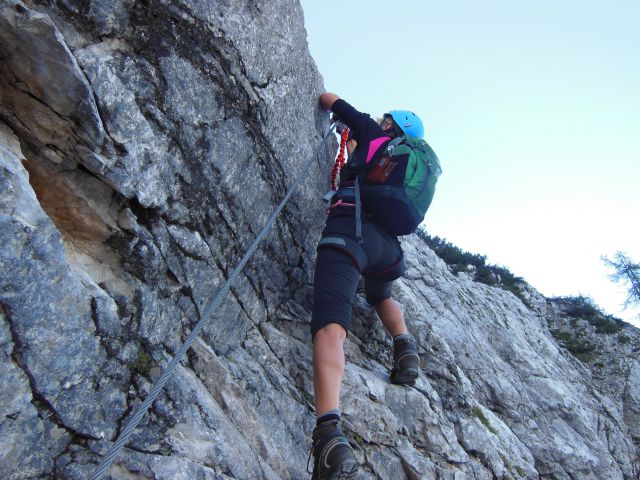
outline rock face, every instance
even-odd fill
[[[35,1],[0,0],[0,341],[3,358],[0,364],[0,476],[4,479],[88,479],[122,427],[264,224],[319,141],[328,119],[316,106],[323,83],[307,50],[302,11],[296,1],[67,0]],[[361,479],[636,479],[640,473],[640,334],[628,324],[614,333],[601,331],[526,287],[527,305],[511,293],[474,282],[464,271],[455,275],[416,237],[402,241],[410,268],[395,290],[422,353],[422,375],[415,388],[394,387],[386,381],[392,343],[360,294],[356,300],[343,395],[344,424],[362,464]],[[108,478],[199,479],[307,479],[306,463],[314,421],[311,376],[310,310],[315,249],[324,216],[321,200],[333,157],[329,147],[283,212],[273,230],[107,474]],[[566,343],[567,335],[584,337],[593,347],[591,357],[574,357]]]

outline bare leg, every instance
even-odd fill
[[[390,382],[405,385],[414,385],[419,373],[419,358],[417,349],[414,341],[409,337],[396,339],[397,336],[407,334],[408,332],[404,319],[403,312],[399,306],[391,297],[379,303],[375,306],[377,312],[382,322],[394,339],[393,356],[393,367],[390,373]]]
[[[343,346],[346,336],[346,329],[339,324],[331,323],[317,331],[314,337],[313,352],[315,400],[316,406],[316,415],[320,417],[339,408],[340,389],[344,373],[345,359]],[[334,479],[353,478],[358,469],[358,463],[354,456],[353,451],[341,428],[338,410],[337,418],[326,417],[315,427],[312,438],[313,442],[312,451],[314,458],[313,478]]]
[[[316,408],[316,414],[320,416],[331,410],[339,408],[340,388],[344,374],[345,360],[343,345],[346,338],[346,331],[341,325],[332,323],[319,330],[314,337],[313,352],[314,380],[314,388]]]
[[[378,303],[375,308],[383,324],[392,337],[396,337],[398,335],[407,334],[408,332],[404,319],[403,313],[399,305],[391,297]]]

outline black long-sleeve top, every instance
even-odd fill
[[[358,111],[343,99],[337,99],[330,108],[351,131],[353,137],[357,143],[356,148],[351,155],[347,164],[340,174],[341,186],[345,186],[349,185],[356,175],[359,170],[373,159],[378,157],[385,149],[391,139],[382,129],[379,124],[367,114]]]

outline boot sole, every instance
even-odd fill
[[[412,386],[415,385],[418,374],[418,369],[410,368],[401,373],[395,375],[390,379],[391,383],[401,385],[408,385]]]
[[[346,480],[355,478],[359,468],[359,465],[355,459],[348,459],[343,462],[334,473],[328,480]]]

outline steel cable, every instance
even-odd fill
[[[220,305],[230,289],[231,285],[239,275],[273,225],[276,219],[290,198],[305,178],[308,171],[313,161],[319,154],[326,140],[336,127],[335,122],[324,136],[311,157],[295,180],[284,198],[276,208],[264,227],[225,282],[218,291],[215,297],[193,329],[155,383],[147,397],[137,408],[135,412],[127,422],[117,439],[103,458],[90,479],[99,480],[110,467],[121,450],[127,442],[136,427],[160,393],[190,347],[200,334],[215,311]]]

